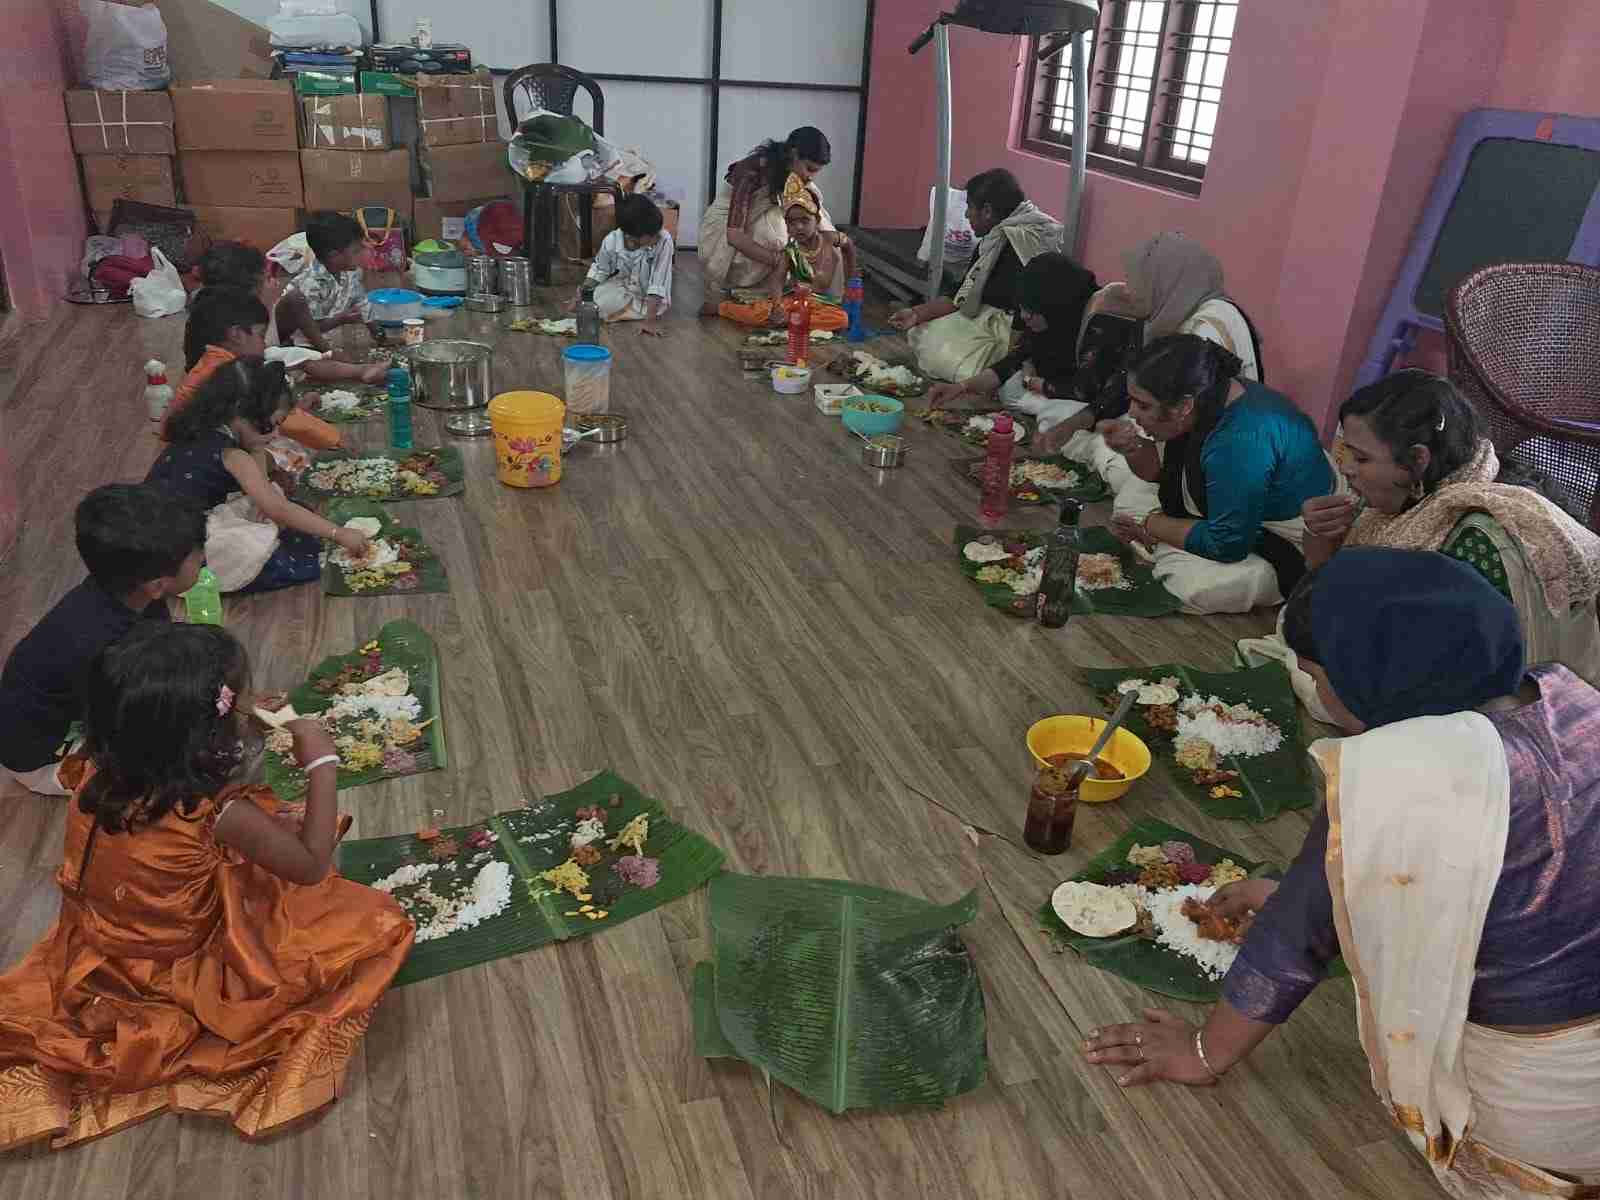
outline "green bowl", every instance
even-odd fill
[[[841,409],[842,421],[846,427],[864,436],[898,433],[904,418],[904,403],[898,399],[879,395],[868,394],[861,396],[848,398],[843,401]],[[854,406],[869,402],[890,407],[892,412],[870,412]]]

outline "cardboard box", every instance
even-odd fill
[[[422,144],[432,147],[490,142],[500,140],[493,78],[485,72],[480,74],[421,79],[416,87]]]
[[[269,32],[263,25],[240,16],[217,3],[206,0],[163,0],[160,7],[167,34],[167,54],[174,84],[243,78],[268,79],[274,68]],[[255,6],[263,13],[273,5]]]
[[[417,198],[414,203],[413,225],[417,242],[434,239],[453,244],[464,238],[464,219],[469,211],[498,200],[505,200],[517,205],[519,214],[521,210],[521,199],[513,195],[500,195],[457,201],[441,201],[431,198]]]
[[[299,145],[295,99],[289,82],[282,80],[235,79],[207,81],[174,86],[171,91],[176,119],[177,146],[181,150],[234,151],[296,151]]]
[[[236,241],[251,245],[265,252],[296,232],[300,226],[298,209],[292,208],[225,207],[220,206],[191,206],[199,225],[199,231],[212,241]]]
[[[428,183],[428,196],[441,201],[457,201],[488,195],[500,195],[513,185],[515,178],[506,162],[506,144],[497,140],[489,143],[422,148],[423,174]]]
[[[354,67],[346,68],[316,68],[303,67],[296,69],[293,82],[296,94],[301,97],[314,96],[328,96],[354,94],[357,90],[357,72]]]
[[[174,205],[176,201],[172,158],[164,155],[92,155],[81,158],[87,200],[92,211],[109,210],[117,198],[138,200],[153,204]]]
[[[353,211],[356,207],[382,205],[395,209],[408,221],[412,214],[409,150],[402,148],[388,151],[301,150],[300,160],[305,189],[305,207],[309,210]]]
[[[310,148],[374,151],[388,150],[392,144],[389,127],[388,100],[384,96],[361,95],[309,97],[302,100],[303,130],[303,145]]]
[[[174,116],[171,96],[165,91],[98,91],[91,89],[73,89],[65,92],[66,111],[73,148],[79,155],[134,154],[171,156],[175,153]]]
[[[179,164],[186,200],[191,204],[234,207],[295,208],[305,207],[299,152],[259,153],[236,151],[185,151],[180,155]]]
[[[394,72],[372,71],[360,71],[359,76],[359,84],[361,93],[411,98],[415,98],[416,86],[414,79]]]

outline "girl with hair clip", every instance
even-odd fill
[[[1305,572],[1303,503],[1333,490],[1339,478],[1321,445],[1314,425],[1287,397],[1241,377],[1242,363],[1232,352],[1196,334],[1164,336],[1145,349],[1129,374],[1130,420],[1103,421],[1097,430],[1139,479],[1158,485],[1160,507],[1141,518],[1119,511],[1110,527],[1121,540],[1152,551],[1155,575],[1194,613],[1242,612],[1283,601]]]
[[[1444,377],[1408,368],[1354,392],[1341,407],[1337,459],[1349,491],[1310,498],[1303,506],[1307,561],[1320,566],[1347,545],[1438,551],[1469,564],[1515,606],[1531,663],[1560,662],[1590,683],[1600,684],[1600,628],[1595,601],[1600,591],[1600,538],[1541,493],[1551,485],[1512,464],[1503,464],[1485,435],[1477,412]],[[1240,656],[1247,661],[1278,659],[1290,667],[1298,695],[1315,716],[1321,711],[1309,679],[1298,668],[1280,637],[1239,643]]]
[[[153,465],[145,481],[165,485],[170,491],[195,501],[207,510],[206,559],[224,592],[265,592],[321,578],[320,541],[333,540],[353,555],[366,554],[370,543],[359,531],[338,526],[286,498],[280,487],[269,479],[265,447],[293,407],[282,364],[250,363],[240,360],[225,365],[203,385],[193,400],[167,423],[168,446]]]
[[[104,1135],[168,1110],[226,1118],[246,1137],[266,1136],[305,1120],[335,1100],[377,1004],[410,951],[415,927],[390,896],[331,874],[341,824],[336,809],[336,754],[327,731],[312,719],[287,724],[309,783],[304,807],[281,806],[268,789],[241,781],[261,748],[239,708],[249,686],[249,660],[236,638],[218,626],[143,624],[96,657],[89,680],[85,774],[67,814],[59,918],[48,934],[0,982],[0,1150],[48,1138],[55,1149]]]

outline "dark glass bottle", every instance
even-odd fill
[[[1040,770],[1030,794],[1023,834],[1025,844],[1039,853],[1052,855],[1062,853],[1070,847],[1081,780],[1081,775],[1070,768],[1047,765]]]
[[[1039,624],[1048,628],[1058,628],[1065,625],[1070,615],[1081,551],[1079,523],[1083,506],[1073,499],[1064,499],[1061,504],[1060,519],[1048,542],[1036,604],[1036,614]]]

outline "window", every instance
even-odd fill
[[[1091,49],[1087,123],[1091,166],[1109,173],[1132,177],[1191,194],[1199,193],[1213,145],[1217,116],[1238,7],[1238,0],[1104,0]],[[1067,158],[1074,135],[1070,47],[1063,40],[1061,52],[1036,66],[1026,93],[1024,148],[1037,152]]]

